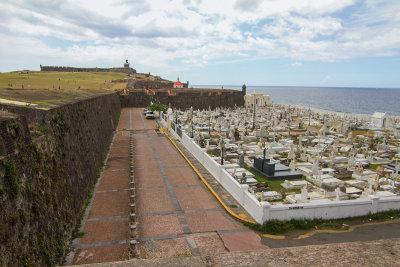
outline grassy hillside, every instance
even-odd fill
[[[44,106],[53,106],[68,100],[99,94],[107,93],[111,91],[126,88],[126,83],[111,83],[111,80],[122,79],[126,78],[128,74],[120,73],[88,72],[75,73],[67,72],[40,72],[39,71],[26,74],[19,74],[18,72],[0,73],[0,98],[38,104]]]

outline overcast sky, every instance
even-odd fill
[[[178,76],[184,81],[189,80],[191,84],[208,84],[231,85],[241,84],[256,85],[390,87],[400,88],[400,0],[394,0],[239,0],[109,0],[105,1],[91,0],[0,0],[0,72],[24,69],[39,70],[39,64],[87,67],[103,67],[122,66],[126,58],[138,72],[149,72],[173,80]]]

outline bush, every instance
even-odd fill
[[[6,161],[5,164],[5,174],[4,176],[8,186],[8,192],[11,198],[16,198],[19,193],[19,188],[17,180],[19,180],[17,178],[16,169],[13,163],[9,161]]]
[[[45,125],[41,125],[39,128],[40,133],[44,135],[45,135],[50,132],[50,128]]]
[[[165,112],[167,110],[167,106],[163,104],[161,104],[153,103],[149,108],[150,111],[153,111],[158,110],[156,111],[161,111]]]

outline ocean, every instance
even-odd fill
[[[287,104],[315,108],[334,111],[361,114],[372,114],[375,112],[385,112],[391,115],[400,116],[400,89],[381,88],[325,87],[300,87],[272,86],[247,86],[247,94],[254,91],[261,92],[270,96],[270,103]],[[193,85],[193,88],[214,88],[221,89],[223,86],[213,85]],[[241,90],[242,86],[225,86],[222,88],[227,89]]]

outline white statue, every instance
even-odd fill
[[[336,201],[339,201],[340,199],[340,190],[338,186],[335,190],[336,194]]]
[[[312,168],[312,172],[314,176],[317,176],[319,171],[319,163],[318,158],[316,158],[313,164]]]
[[[289,165],[289,167],[293,172],[295,170],[295,166],[296,166],[294,158]]]

